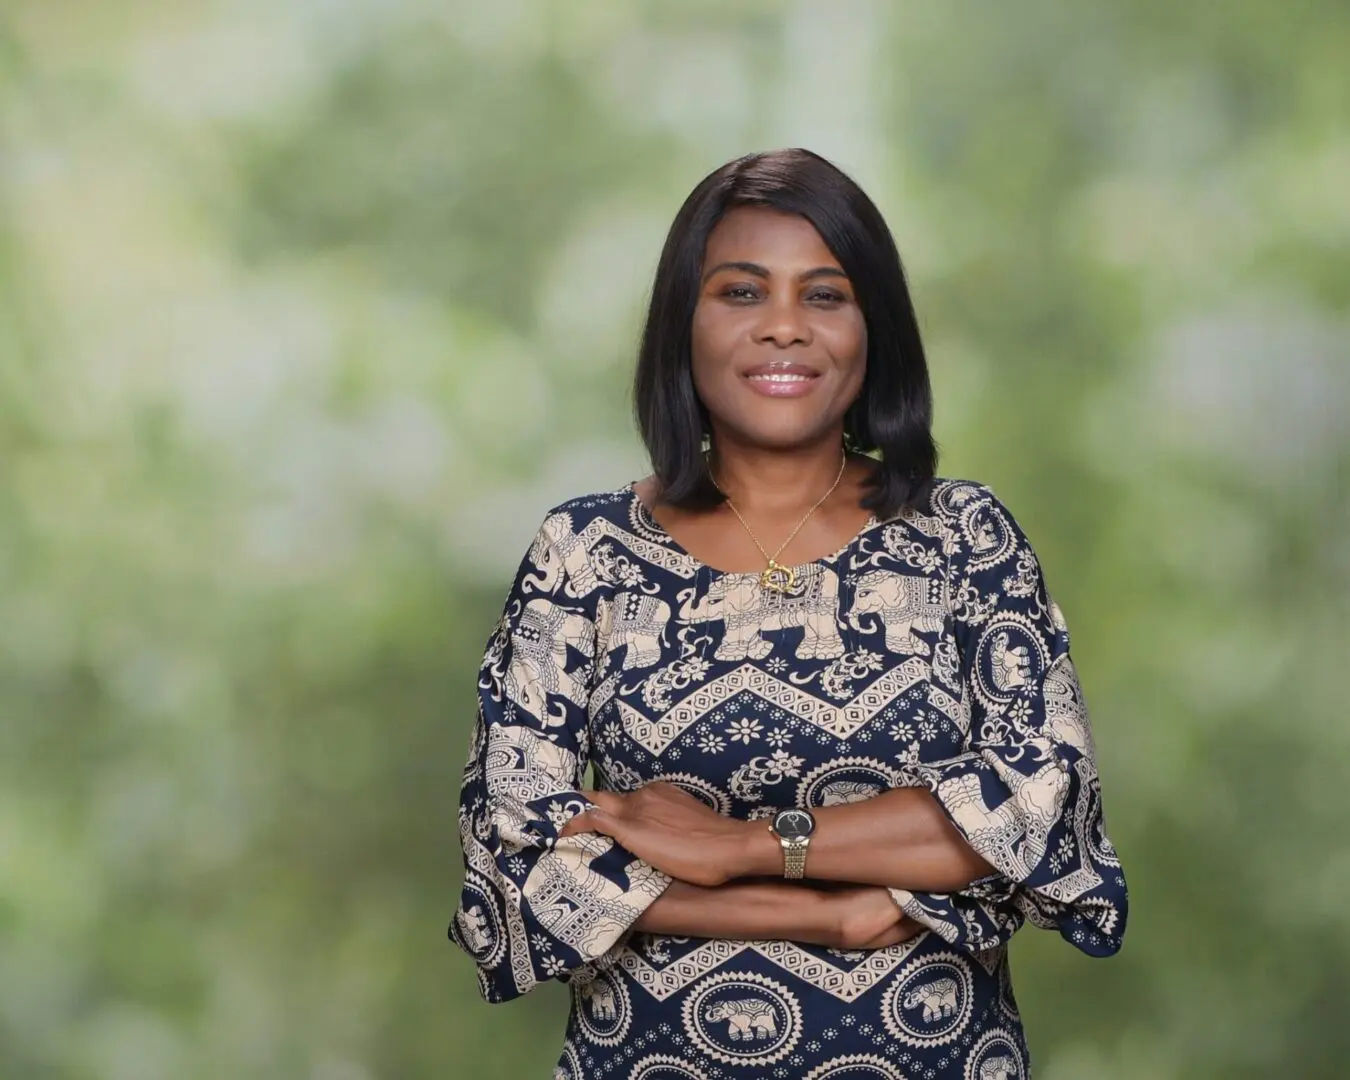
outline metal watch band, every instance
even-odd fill
[[[784,877],[788,879],[800,879],[804,877],[806,855],[810,840],[802,839],[793,840],[782,838],[780,842],[784,853]]]

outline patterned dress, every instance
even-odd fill
[[[1022,529],[987,487],[940,478],[926,506],[869,523],[838,552],[795,568],[797,587],[786,595],[765,594],[755,573],[717,571],[693,558],[658,524],[632,486],[570,500],[549,513],[521,565],[480,671],[477,719],[463,781],[460,820],[466,877],[450,935],[475,961],[484,998],[504,1002],[553,977],[569,982],[573,1004],[554,1080],[726,1080],[763,1077],[828,1080],[1026,1080],[1030,1063],[1009,976],[1006,943],[1025,920],[1058,931],[1086,954],[1105,957],[1119,949],[1127,917],[1125,877],[1104,828],[1093,742],[1064,623]],[[896,903],[928,931],[887,949],[847,951],[800,943],[657,936],[632,928],[670,879],[600,833],[558,838],[560,826],[589,805],[579,793],[589,763],[600,787],[627,793],[657,778],[675,784],[725,815],[761,820],[780,807],[840,805],[903,786],[926,786],[966,840],[998,872],[953,895],[891,889]]]

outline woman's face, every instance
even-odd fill
[[[852,285],[815,228],[803,217],[759,207],[738,207],[727,213],[710,234],[706,247],[700,292],[692,324],[692,372],[695,388],[713,420],[714,433],[754,446],[783,449],[814,442],[841,427],[845,412],[861,390],[866,366],[867,331]]]

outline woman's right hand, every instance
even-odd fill
[[[836,937],[835,948],[851,950],[879,949],[908,940],[924,932],[925,926],[907,917],[885,887],[866,885],[831,889],[826,893]]]
[[[924,931],[924,926],[907,917],[885,887],[816,881],[787,883],[782,878],[741,880],[714,887],[694,885],[675,878],[642,913],[633,926],[639,932],[664,936],[692,936],[712,939],[793,941],[846,950],[879,949],[911,939]]]

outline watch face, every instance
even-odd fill
[[[798,809],[786,809],[778,812],[773,819],[773,829],[779,836],[789,839],[797,839],[807,837],[813,832],[815,825],[814,817],[809,811]]]

